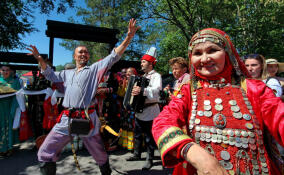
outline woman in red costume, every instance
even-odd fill
[[[180,92],[163,110],[160,114],[154,121],[152,131],[155,140],[161,153],[163,164],[168,167],[175,167],[173,174],[179,175],[208,174],[218,175],[221,174],[252,174],[274,175],[281,174],[270,160],[264,146],[263,132],[265,127],[274,136],[277,141],[283,145],[284,139],[284,104],[262,81],[251,79],[245,67],[227,34],[217,29],[209,28],[200,31],[193,36],[189,44],[189,50],[191,82],[187,85],[183,86]]]

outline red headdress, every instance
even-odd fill
[[[156,58],[156,48],[155,47],[151,47],[151,48],[147,50],[146,54],[141,58],[141,60],[145,60],[150,62],[154,65],[155,65],[157,61]]]
[[[231,83],[231,81],[233,70],[237,76],[251,77],[247,70],[244,64],[240,58],[228,35],[225,32],[218,29],[212,28],[208,28],[200,31],[195,34],[192,38],[189,44],[189,62],[190,60],[192,55],[191,54],[193,49],[196,44],[202,43],[208,41],[212,42],[221,46],[225,51],[226,53],[224,70],[217,75],[213,77],[207,77],[200,75],[196,69],[190,63],[191,67],[191,73],[190,71],[192,77],[197,77],[204,80],[219,80],[224,77],[227,83]]]

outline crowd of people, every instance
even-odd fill
[[[176,57],[169,60],[170,65],[175,82],[162,87],[162,76],[155,70],[157,54],[156,48],[151,47],[141,59],[141,69],[144,74],[138,75],[137,70],[133,67],[122,68],[120,72],[113,72],[109,71],[113,64],[119,60],[139,28],[135,19],[130,19],[127,36],[119,46],[113,49],[110,55],[88,66],[90,56],[86,46],[77,46],[74,51],[75,65],[71,65],[61,72],[54,72],[41,56],[36,47],[31,45],[28,49],[39,63],[42,75],[51,82],[56,83],[64,94],[62,111],[38,150],[38,158],[41,174],[46,175],[56,174],[56,163],[63,148],[77,136],[81,138],[85,147],[97,163],[102,175],[110,175],[112,171],[110,167],[107,151],[112,151],[121,148],[125,148],[133,153],[126,161],[134,161],[141,160],[141,153],[146,149],[146,161],[140,170],[150,170],[153,165],[154,150],[159,149],[163,166],[174,167],[173,175],[186,174],[251,174],[276,175],[284,173],[284,111],[283,94],[284,80],[277,74],[284,71],[284,64],[279,62],[274,58],[265,59],[261,54],[250,54],[241,58],[227,34],[222,30],[211,28],[204,29],[196,33],[190,40],[188,54],[189,58]],[[0,99],[1,106],[0,121],[1,138],[0,147],[1,155],[8,155],[14,144],[18,142],[16,132],[10,127],[15,111],[15,97]],[[12,87],[16,90],[20,88],[18,79],[8,72],[14,72],[4,65],[1,69],[0,85]],[[131,94],[131,99],[143,99],[142,110],[137,110],[129,105],[125,106],[124,99],[128,90]],[[148,79],[146,87],[138,83],[130,84],[132,75]],[[159,104],[161,93],[167,94],[167,105],[163,107]]]

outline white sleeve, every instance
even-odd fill
[[[282,88],[278,80],[274,79],[276,78],[273,78],[269,79],[267,83],[266,83],[268,87],[270,87],[274,92],[277,97],[280,97],[282,94]]]

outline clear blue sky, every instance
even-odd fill
[[[67,11],[63,14],[58,14],[54,11],[49,15],[44,14],[40,14],[38,9],[37,8],[34,14],[35,17],[34,26],[34,27],[38,29],[39,31],[28,34],[27,33],[25,37],[23,37],[23,41],[24,43],[29,45],[31,44],[37,46],[38,49],[40,53],[45,54],[49,54],[49,37],[46,36],[45,32],[47,28],[46,21],[49,20],[55,20],[64,22],[68,22],[68,17],[73,16],[75,19],[76,13],[75,9],[71,8],[67,8]],[[72,51],[67,50],[63,47],[60,46],[59,43],[62,42],[62,39],[56,38],[54,40],[54,57],[53,61],[55,66],[59,65],[63,65],[68,62],[72,62]],[[8,51],[15,52],[22,52],[27,53],[30,51],[23,49],[25,50],[16,49],[14,50],[10,50]],[[80,2],[81,7],[83,3],[84,6],[85,4],[84,0],[80,0],[75,2],[77,6]]]

